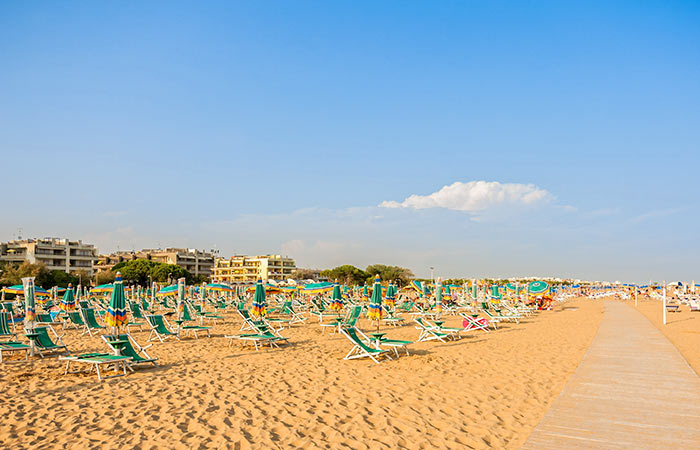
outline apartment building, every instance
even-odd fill
[[[255,256],[237,255],[230,258],[217,258],[214,265],[211,278],[213,282],[221,282],[231,284],[252,283],[260,279],[264,281],[283,281],[289,278],[296,268],[296,264],[294,259],[277,255],[261,255]]]
[[[183,268],[194,275],[199,275],[210,276],[215,263],[215,259],[213,254],[202,250],[182,248],[168,248],[166,249],[145,249],[138,251],[125,252],[125,251],[116,252],[108,255],[100,255],[95,267],[98,272],[110,271],[117,263],[139,259],[145,259],[168,264],[173,264]]]
[[[59,270],[68,273],[83,270],[92,276],[94,268],[94,264],[97,259],[97,248],[91,244],[86,244],[79,240],[75,241],[62,238],[44,238],[42,239],[30,239],[16,240],[0,243],[0,262],[22,263],[26,261],[32,264],[42,263],[50,270]]]

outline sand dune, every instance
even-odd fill
[[[519,448],[576,368],[595,333],[603,313],[599,302],[575,300],[517,324],[506,324],[497,332],[474,334],[453,343],[417,343],[409,347],[412,355],[377,365],[369,361],[342,361],[350,346],[344,336],[324,334],[313,321],[283,331],[292,343],[285,348],[257,352],[236,343],[230,349],[223,335],[237,332],[239,322],[229,313],[226,322],[215,327],[213,337],[153,344],[148,353],[159,358],[160,367],[142,369],[129,376],[98,382],[94,375],[63,374],[63,365],[55,358],[3,365],[0,381],[3,394],[0,442],[4,448],[61,448],[65,445],[110,448],[411,448]],[[68,331],[63,339],[74,352],[106,350],[101,340]],[[381,327],[391,337],[415,340],[418,333],[412,325],[396,328]],[[136,339],[144,345],[147,332],[134,332]],[[451,318],[446,325],[457,325],[458,319]],[[368,328],[366,319],[359,326]]]

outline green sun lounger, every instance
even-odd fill
[[[101,381],[107,378],[111,378],[121,376],[125,376],[127,373],[128,364],[127,363],[131,358],[127,356],[122,356],[100,353],[87,353],[85,354],[60,357],[59,360],[66,361],[66,366],[64,374],[81,372],[79,370],[75,371],[70,371],[70,367],[71,363],[82,363],[88,365],[88,373],[96,369],[98,380]],[[102,376],[101,369],[103,365],[108,367],[113,364],[117,371],[120,367],[123,369],[123,373],[109,376]]]
[[[150,344],[144,347],[140,346],[129,334],[121,334],[117,335],[103,335],[102,338],[114,353],[116,355],[127,356],[131,358],[127,363],[130,366],[142,364],[152,364],[157,367],[157,358],[152,358],[147,354],[146,349],[150,348],[153,344]]]
[[[25,353],[25,360],[28,360],[30,349],[31,351],[31,346],[26,344],[14,341],[4,341],[0,343],[0,363],[5,362],[3,358],[4,353],[7,352],[12,353],[24,351]]]
[[[0,311],[0,337],[12,337],[17,340],[17,334],[12,328],[10,322],[10,313],[4,311]]]
[[[61,337],[57,334],[53,328],[44,326],[45,327],[35,327],[32,334],[28,329],[26,335],[30,340],[33,345],[34,350],[39,353],[40,357],[44,358],[44,353],[55,352],[65,352],[70,353],[68,350],[66,345],[62,342]],[[51,338],[48,333],[49,328],[53,331],[58,343],[55,343]]]
[[[441,342],[445,343],[447,338],[449,338],[449,335],[443,332],[442,332],[433,325],[429,324],[420,317],[416,317],[412,320],[417,324],[417,329],[421,331],[417,340],[419,342],[423,342],[433,340],[438,340]]]
[[[341,328],[341,333],[345,336],[352,342],[353,346],[343,359],[346,360],[362,358],[369,358],[376,363],[379,364],[378,358],[385,357],[391,360],[388,350],[379,349],[368,346],[359,336],[355,328]]]
[[[147,341],[148,342],[156,338],[162,343],[166,339],[171,336],[175,336],[179,340],[177,333],[173,332],[169,328],[166,324],[166,320],[163,315],[157,314],[159,315],[147,315],[146,317],[149,325],[151,329],[151,332]]]
[[[98,331],[105,328],[104,326],[100,325],[97,321],[95,314],[95,308],[81,308],[81,313],[85,324],[87,328],[88,333],[92,336],[93,330]]]

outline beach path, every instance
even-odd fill
[[[604,315],[599,329],[578,368],[522,448],[530,449],[594,448],[599,449],[671,449],[700,449],[700,379],[677,350],[659,330],[632,306],[618,301],[606,301]]]

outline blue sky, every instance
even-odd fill
[[[297,259],[300,266],[325,267],[346,262],[362,266],[372,263],[401,264],[426,277],[432,265],[443,276],[569,276],[605,280],[700,279],[700,241],[697,237],[700,145],[700,5],[692,2],[403,2],[4,2],[0,7],[0,146],[5,204],[0,239],[11,239],[21,227],[25,236],[64,236],[94,242],[103,251],[159,246],[216,247],[222,254],[284,252]]]

